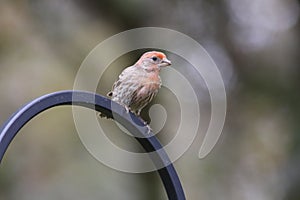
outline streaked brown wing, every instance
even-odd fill
[[[116,88],[128,77],[129,74],[130,76],[130,71],[132,71],[132,67],[134,66],[130,66],[130,67],[125,68],[121,73],[119,76],[117,81],[115,81],[110,92],[107,93],[107,96],[112,97],[113,93],[113,92],[115,89]]]

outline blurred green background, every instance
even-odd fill
[[[144,26],[155,26],[169,28],[182,32],[192,37],[205,47],[220,69],[226,88],[228,100],[227,117],[222,135],[214,150],[204,160],[199,160],[197,156],[202,136],[197,137],[192,146],[175,164],[182,182],[187,198],[193,200],[203,199],[254,200],[300,200],[300,65],[300,45],[299,0],[228,0],[222,1],[208,0],[176,1],[166,0],[162,1],[112,0],[97,1],[69,0],[33,0],[29,1],[13,0],[2,0],[0,4],[0,124],[4,123],[12,113],[25,103],[44,94],[60,90],[71,89],[78,69],[85,56],[101,41],[121,31]],[[59,107],[40,114],[22,129],[9,148],[0,166],[0,200],[97,199],[167,199],[166,195],[157,173],[135,174],[120,173],[97,162],[86,150],[81,143],[75,129],[70,107]],[[141,51],[122,58],[111,67],[102,83],[99,93],[105,94],[121,70],[135,61],[140,55]],[[204,108],[202,113],[204,121],[210,118],[208,96],[204,92],[200,104]],[[127,146],[121,141],[123,137],[114,133],[112,141]],[[156,102],[163,103],[165,94],[161,91]],[[177,122],[168,121],[168,127],[174,126]],[[170,139],[163,135],[158,136],[164,141]]]

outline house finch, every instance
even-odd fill
[[[118,80],[113,84],[112,90],[107,95],[111,97],[112,100],[124,106],[127,111],[131,111],[139,116],[141,111],[156,95],[158,91],[161,86],[161,80],[159,74],[161,68],[171,65],[171,62],[167,59],[166,55],[160,52],[155,51],[151,51],[143,54],[139,60],[132,66],[125,68],[119,76]]]

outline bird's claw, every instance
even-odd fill
[[[124,106],[127,114],[128,113],[129,113],[130,110],[128,106]]]
[[[146,124],[147,131],[147,135],[150,135],[151,131],[152,133],[152,128],[148,125],[150,124]]]

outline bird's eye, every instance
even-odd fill
[[[155,56],[153,57],[152,58],[153,61],[157,61],[159,59]]]

